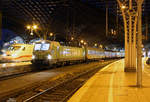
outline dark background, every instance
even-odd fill
[[[115,45],[123,47],[124,45],[124,40],[123,19],[122,21],[121,13],[118,7],[117,1],[113,0],[1,0],[2,9],[1,7],[1,9],[3,17],[2,22],[2,27],[3,31],[1,43],[6,42],[10,39],[14,37],[19,35],[20,36],[26,41],[28,41],[32,39],[38,38],[38,34],[42,36],[47,35],[47,39],[50,39],[49,33],[52,32],[55,34],[57,42],[58,41],[70,42],[72,36],[73,37],[79,41],[82,39],[87,42],[90,46],[94,45],[95,43],[102,44],[105,46],[111,45]],[[145,0],[144,4],[143,5],[143,35],[146,35],[146,24],[149,24],[149,8],[150,9],[148,0]],[[30,24],[30,25],[35,24],[37,24],[39,28],[38,29],[32,37],[29,32],[26,28],[26,26]],[[106,36],[106,31],[105,27],[106,23],[106,7],[108,7],[108,21],[109,23],[108,36]],[[111,33],[112,29],[116,31],[115,35]],[[148,36],[148,40],[144,40],[144,42],[148,43],[149,41],[149,33]],[[148,31],[149,29],[149,25],[148,26]]]

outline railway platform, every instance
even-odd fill
[[[5,77],[12,75],[24,73],[29,72],[30,72],[34,69],[31,67],[31,62],[14,62],[12,63],[0,63],[0,78]]]
[[[14,67],[19,66],[31,65],[31,62],[29,61],[27,62],[18,62],[6,63],[0,63],[0,68],[10,68]]]
[[[120,60],[109,65],[105,67],[98,72],[83,85],[68,101],[69,102],[150,102],[150,95],[149,97],[150,89],[150,66],[145,64],[146,58],[144,59],[143,60],[143,73],[142,77],[143,79],[141,88],[136,87],[136,72],[124,72],[124,60]]]

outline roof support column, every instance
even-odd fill
[[[106,4],[106,37],[108,37],[108,4]]]
[[[138,0],[137,4],[138,8],[138,32],[137,39],[138,37],[137,42],[137,85],[138,87],[142,87],[142,6],[143,0]]]
[[[121,9],[124,22],[125,39],[125,70],[124,68],[125,72],[136,72],[136,51],[137,53],[136,44],[136,34],[137,28],[136,30],[137,26],[137,8],[135,4],[136,4],[136,2],[132,0],[123,1],[117,0]]]
[[[2,38],[2,15],[1,4],[0,7],[0,41]],[[1,2],[0,1],[0,3],[1,3]]]
[[[142,6],[143,0],[127,0],[123,1],[121,0],[117,0],[121,9],[124,22],[125,36],[125,72],[129,72],[133,71],[135,72],[137,67],[137,86],[140,87],[142,86],[142,46],[141,48],[142,44]],[[138,18],[138,22],[137,20]],[[137,64],[136,62],[137,60]],[[132,7],[133,6],[135,7]],[[137,29],[138,27],[138,30]],[[138,32],[138,35],[137,33]]]

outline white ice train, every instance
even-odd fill
[[[0,62],[14,62],[27,61],[31,61],[32,57],[32,54],[34,45],[30,44],[14,44],[9,47],[7,48],[9,49],[3,50],[3,53],[0,57]]]

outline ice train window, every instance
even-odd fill
[[[12,46],[8,48],[8,50],[15,51],[20,49],[22,47],[20,46]]]

